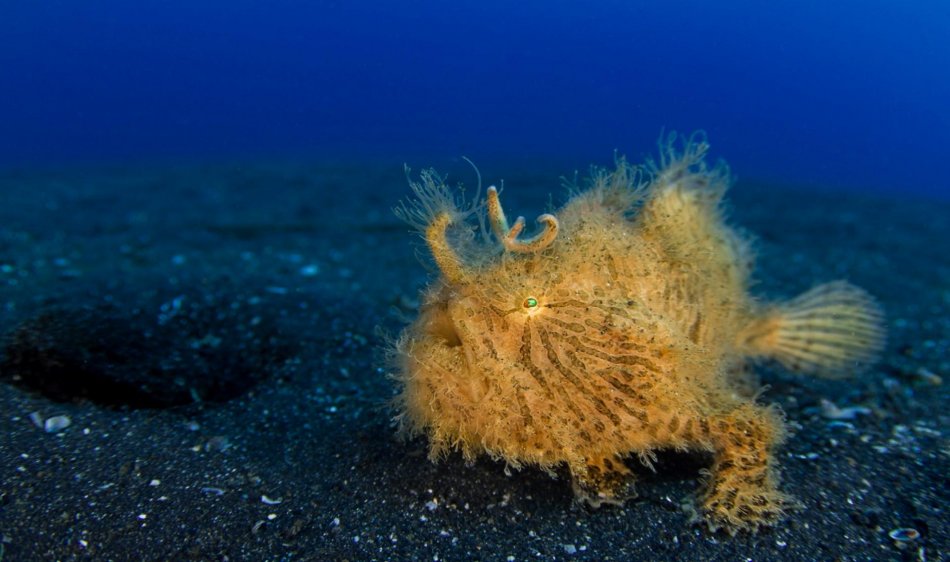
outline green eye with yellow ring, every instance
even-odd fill
[[[524,308],[531,309],[538,307],[539,303],[537,299],[533,297],[529,297],[524,300],[523,305]]]

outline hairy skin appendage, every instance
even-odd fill
[[[779,408],[756,403],[757,385],[747,366],[751,359],[770,358],[797,372],[828,376],[848,374],[872,363],[883,343],[882,314],[871,296],[842,280],[821,285],[786,303],[762,303],[748,294],[752,258],[747,240],[723,222],[721,201],[730,179],[724,166],[706,167],[706,139],[696,134],[677,151],[673,135],[662,144],[660,161],[636,168],[619,158],[614,170],[594,170],[585,189],[574,189],[570,201],[554,214],[539,216],[537,234],[525,237],[523,217],[509,224],[496,190],[489,187],[485,203],[459,204],[435,172],[422,172],[420,182],[410,182],[417,198],[396,212],[422,233],[441,276],[424,293],[418,317],[392,345],[391,357],[400,392],[396,402],[398,423],[405,434],[427,436],[432,460],[457,449],[469,460],[482,453],[517,467],[531,464],[549,471],[562,464],[568,466],[577,498],[589,504],[619,503],[634,496],[634,475],[624,461],[634,455],[649,466],[657,449],[708,451],[714,457],[695,505],[711,528],[733,532],[776,523],[794,502],[779,490],[775,451],[785,433]],[[472,216],[490,225],[493,241],[469,225]]]

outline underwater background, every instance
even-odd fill
[[[944,560],[950,558],[950,403],[945,380],[950,371],[950,184],[946,169],[950,127],[950,3],[938,1],[664,2],[407,2],[50,0],[0,4],[0,560]],[[431,464],[425,439],[397,439],[389,405],[395,392],[385,348],[415,314],[435,271],[418,236],[391,211],[411,194],[405,177],[431,166],[466,189],[504,183],[506,209],[531,218],[567,200],[562,183],[624,153],[633,164],[657,157],[660,135],[705,130],[712,160],[726,160],[736,180],[725,198],[728,221],[754,239],[756,298],[782,300],[823,282],[845,278],[876,296],[886,314],[887,346],[878,364],[858,377],[839,381],[800,377],[769,363],[754,366],[766,388],[758,401],[782,407],[790,434],[778,451],[784,489],[803,505],[775,528],[732,536],[692,522],[688,506],[709,456],[667,452],[651,471],[632,460],[641,496],[623,506],[591,510],[573,504],[568,476],[453,455]]]
[[[636,156],[652,147],[661,130],[705,130],[741,177],[815,187],[948,194],[950,185],[940,164],[950,143],[950,4],[939,1],[754,2],[745,0],[648,2],[332,2],[281,1],[181,2],[103,0],[92,6],[68,1],[7,4],[0,19],[0,86],[4,97],[0,110],[0,163],[5,167],[70,163],[281,156],[437,163],[465,154],[483,167],[497,160],[551,159],[561,171],[609,161],[614,149]]]

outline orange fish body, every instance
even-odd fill
[[[490,187],[486,203],[461,210],[439,178],[429,171],[413,187],[418,200],[396,211],[423,233],[441,276],[426,292],[418,318],[401,334],[392,351],[401,392],[397,400],[399,424],[409,434],[426,434],[433,460],[456,448],[468,459],[483,453],[515,466],[534,465],[550,471],[562,464],[569,468],[577,498],[589,504],[620,503],[634,495],[634,476],[623,460],[633,454],[648,465],[661,448],[712,452],[713,464],[696,506],[711,527],[734,531],[775,524],[793,502],[778,489],[775,450],[785,434],[779,410],[756,403],[757,387],[745,368],[751,358],[774,358],[792,370],[822,375],[843,374],[870,363],[883,343],[880,309],[864,291],[842,281],[822,285],[785,304],[762,304],[749,294],[751,259],[747,241],[723,221],[720,202],[730,180],[723,165],[710,169],[704,162],[707,144],[695,135],[679,153],[667,143],[660,162],[635,169],[620,158],[614,171],[596,170],[588,184],[553,215],[541,215],[537,235],[523,237],[524,219],[508,224],[496,190]],[[477,242],[465,220],[485,209],[495,243]]]

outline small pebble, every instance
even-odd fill
[[[44,430],[48,433],[55,433],[67,428],[71,425],[71,419],[67,416],[62,415],[50,417],[44,421]]]
[[[919,538],[920,534],[915,528],[897,528],[889,532],[889,537],[898,542],[911,542]]]
[[[223,452],[230,448],[231,445],[228,438],[224,436],[215,436],[208,440],[205,446],[205,450],[211,452]]]
[[[936,386],[942,385],[942,377],[924,367],[920,367],[916,372],[917,377],[924,382]]]

